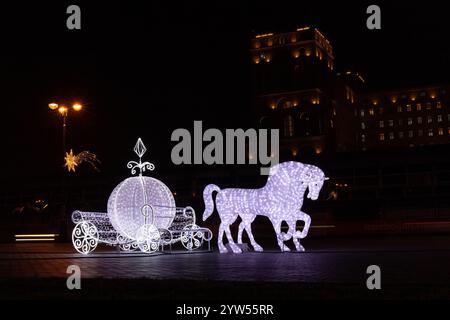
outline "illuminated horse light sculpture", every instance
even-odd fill
[[[241,253],[242,251],[232,238],[230,226],[240,216],[242,220],[239,226],[237,243],[242,245],[242,233],[245,228],[251,244],[255,251],[263,251],[262,247],[256,243],[251,230],[251,224],[258,215],[268,216],[273,225],[281,251],[291,251],[284,243],[292,238],[297,251],[305,251],[299,240],[305,238],[310,227],[311,219],[309,215],[301,211],[303,203],[304,194],[308,188],[307,198],[314,200],[318,198],[321,189],[325,180],[328,180],[321,169],[315,166],[296,162],[283,162],[271,168],[270,175],[265,186],[259,189],[245,189],[229,188],[221,190],[217,185],[210,184],[205,187],[203,194],[205,205],[205,210],[203,214],[204,221],[214,212],[214,202],[212,198],[212,193],[217,190],[216,207],[221,220],[218,236],[218,248],[221,253],[228,252],[223,243],[223,235],[226,234],[230,247],[234,253]],[[302,232],[296,230],[296,223],[299,219],[305,222]],[[289,227],[288,233],[281,232],[281,225],[285,220]]]

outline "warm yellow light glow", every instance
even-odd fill
[[[77,157],[73,154],[73,150],[71,148],[70,153],[68,153],[66,152],[65,158],[65,162],[64,166],[66,166],[69,172],[71,171],[75,172],[76,170],[76,168],[74,168],[78,165],[77,161]]]
[[[295,107],[298,106],[298,101],[294,100],[293,103],[294,108]]]
[[[27,238],[25,239],[15,239],[16,242],[35,241],[55,241],[55,239],[53,238]]]
[[[416,99],[416,96],[415,95],[411,95],[410,99],[413,101],[417,100]]]
[[[76,103],[73,105],[73,109],[76,111],[80,111],[82,109],[82,105],[78,103]]]
[[[436,97],[436,92],[435,94],[434,92],[430,94],[430,97],[433,99],[437,98]]]
[[[18,238],[23,238],[36,237],[34,238],[41,237],[55,237],[60,235],[58,234],[16,234],[15,237]]]
[[[294,157],[298,155],[298,149],[296,148],[292,148],[291,152]]]
[[[296,32],[297,31],[303,31],[308,30],[311,28],[308,26],[304,26],[306,27],[297,28]]]
[[[391,102],[394,103],[398,102],[397,101],[397,96],[396,98],[395,96],[391,98]]]
[[[270,108],[273,110],[277,107],[276,106],[275,104],[271,104]]]
[[[256,38],[261,38],[271,36],[274,34],[272,33],[265,33],[267,34],[262,34],[256,35],[255,39]]]
[[[58,111],[63,115],[67,114],[68,109],[66,108],[68,107],[62,106],[60,107],[59,107]]]
[[[293,53],[294,58],[299,58],[300,54],[301,53],[297,50],[296,49]]]
[[[48,105],[51,110],[56,110],[58,108],[58,104],[56,103],[52,103],[48,104]]]
[[[321,147],[316,147],[315,150],[316,154],[320,154],[322,151]]]
[[[373,100],[372,104],[373,102],[373,105],[377,105],[378,103],[378,101],[377,100]]]

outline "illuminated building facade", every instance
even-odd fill
[[[354,148],[355,138],[353,132],[346,132],[349,128],[349,119],[353,119],[354,106],[357,102],[356,94],[337,77],[334,71],[334,59],[332,45],[317,28],[303,27],[291,32],[275,34],[269,33],[256,35],[251,42],[251,57],[253,64],[253,77],[255,96],[254,104],[260,125],[264,127],[280,128],[280,147],[282,155],[288,153],[288,157],[295,157],[306,150],[318,154],[327,150],[340,151],[350,150]]]
[[[428,86],[417,88],[411,88],[401,91],[390,91],[367,94],[362,100],[357,113],[359,125],[358,145],[361,150],[373,149],[400,148],[450,143],[450,129],[449,86]]]
[[[252,39],[250,52],[253,65],[253,76],[256,113],[261,126],[280,129],[280,146],[282,158],[296,157],[306,150],[318,154],[324,151],[334,152],[394,148],[401,148],[450,143],[450,137],[450,86],[431,86],[374,92],[369,91],[362,76],[355,71],[334,72],[333,46],[317,28],[304,27],[292,32],[259,34]]]

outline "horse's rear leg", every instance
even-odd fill
[[[252,223],[247,223],[249,224],[245,224],[245,229],[248,235],[250,242],[253,247],[255,251],[262,252],[263,250],[263,248],[256,242],[252,233],[251,224]]]
[[[225,233],[226,233],[229,244],[234,254],[235,253],[242,253],[242,250],[237,246],[232,237],[230,227],[228,224],[224,229],[225,229]]]
[[[223,243],[223,238],[225,230],[224,224],[222,222],[219,227],[218,238],[218,246],[220,253],[227,253],[228,251]]]

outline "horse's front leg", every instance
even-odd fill
[[[299,239],[302,239],[306,237],[308,233],[310,227],[311,221],[311,219],[309,215],[305,213],[300,211],[300,212],[301,213],[297,214],[296,219],[304,221],[304,226],[302,231],[295,231],[294,235],[293,236],[293,241],[297,251],[305,251],[305,249],[300,243]]]
[[[292,234],[289,235],[289,231],[288,234],[281,232],[281,227],[282,221],[274,220],[276,221],[272,221],[273,226],[276,234],[277,240],[277,242],[282,252],[288,252],[291,250],[283,242],[289,240],[292,236]]]

